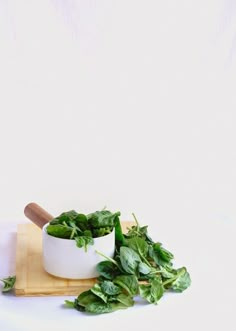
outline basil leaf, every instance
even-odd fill
[[[131,297],[128,295],[122,293],[118,295],[116,299],[125,307],[129,307],[133,306],[134,302],[132,298],[133,297]]]
[[[73,221],[76,225],[81,231],[85,231],[85,230],[90,228],[88,224],[88,221],[86,215],[82,214],[77,214]]]
[[[152,270],[153,269],[149,267],[146,263],[142,262],[140,262],[138,266],[138,268],[139,272],[145,275],[149,274]]]
[[[92,302],[87,305],[86,304],[85,310],[86,312],[95,313],[93,314],[109,313],[113,311],[114,311],[114,309],[110,303],[101,302],[102,301],[98,301],[100,300]]]
[[[75,305],[80,306],[87,307],[85,306],[92,302],[96,301],[98,299],[96,295],[95,294],[90,291],[92,290],[87,290],[89,291],[85,291],[78,296],[76,300]]]
[[[106,295],[113,296],[119,294],[121,292],[120,288],[113,283],[114,282],[108,281],[103,281],[101,284],[101,288],[104,294],[105,293]]]
[[[126,297],[125,298],[124,294],[120,294],[122,295],[118,296],[116,302],[113,302],[111,303],[112,311],[115,311],[121,309],[126,309],[134,305],[134,302],[132,298],[128,296]]]
[[[155,263],[159,266],[164,266],[164,267],[168,265],[171,266],[172,264],[172,262],[171,262],[174,257],[173,254],[164,248],[163,248],[161,243],[155,243],[151,245],[149,245],[149,247],[148,254],[150,258],[152,258]]]
[[[146,257],[148,252],[148,245],[145,240],[139,237],[134,237],[127,240],[127,246],[132,249],[136,252],[142,257]]]
[[[76,242],[77,247],[82,248],[83,246],[86,252],[87,250],[87,246],[89,245],[93,245],[94,241],[92,237],[88,236],[79,236],[74,238]]]
[[[115,243],[117,248],[121,247],[119,246],[124,246],[125,244],[125,237],[122,231],[122,228],[120,223],[119,216],[117,215],[114,221],[115,223]]]
[[[159,266],[161,274],[163,278],[170,279],[174,278],[176,276],[177,272],[176,270],[171,267],[167,265],[163,266],[160,266],[160,268]]]
[[[77,298],[76,298],[74,302],[74,308],[79,311],[82,312],[86,311],[85,310],[85,306],[81,305],[80,304]]]
[[[95,238],[104,236],[112,232],[113,228],[111,227],[100,227],[102,228],[97,228],[93,229],[93,237]]]
[[[120,212],[114,213],[114,214],[107,210],[103,210],[101,211],[97,211],[88,215],[87,214],[88,223],[94,228],[109,227],[113,227],[115,226],[115,222],[114,222],[117,216],[120,216]]]
[[[2,279],[0,279],[0,281],[2,281],[4,285],[3,289],[2,287],[2,292],[8,292],[13,289],[14,285],[15,285],[16,277],[17,276],[9,276],[9,277]]]
[[[125,235],[126,238],[130,238],[138,236],[139,237],[145,240],[148,244],[152,244],[154,243],[152,239],[148,234],[147,230],[148,226],[138,227],[140,226],[132,226]]]
[[[153,246],[154,252],[158,255],[159,259],[160,259],[168,263],[169,262],[174,258],[174,255],[169,251],[164,248],[161,243],[154,243]]]
[[[140,296],[148,301],[149,303],[156,304],[164,294],[164,287],[163,287],[161,279],[159,277],[155,277],[157,278],[152,279],[150,283],[146,285],[147,284],[143,284],[139,286]]]
[[[113,262],[109,261],[102,261],[98,263],[96,268],[100,275],[105,278],[111,280],[119,273],[119,271],[117,267]]]
[[[106,303],[108,299],[106,294],[103,291],[100,285],[99,284],[95,284],[91,289],[90,291],[105,302]]]
[[[190,276],[185,267],[183,267],[177,270],[177,278],[173,281],[171,285],[171,289],[176,292],[182,292],[186,289],[191,285],[191,280]]]
[[[128,247],[123,246],[121,247],[120,248],[120,261],[123,269],[129,274],[136,274],[137,268],[140,261],[141,263],[141,260],[138,254],[132,249]]]
[[[114,279],[114,283],[118,285],[126,291],[129,295],[133,296],[137,294],[138,292],[139,286],[137,277],[134,275],[119,275]]]
[[[57,217],[50,221],[50,224],[53,225],[66,223],[70,221],[73,221],[76,216],[77,216],[77,212],[73,210],[65,212],[64,212]]]
[[[52,236],[64,239],[70,239],[71,234],[72,232],[72,228],[69,227],[61,224],[56,224],[58,225],[48,225],[46,229],[47,233]]]

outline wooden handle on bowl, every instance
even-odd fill
[[[33,203],[30,203],[25,207],[24,212],[25,216],[31,220],[34,223],[41,228],[47,223],[51,221],[54,217],[38,205],[37,204],[32,202]]]

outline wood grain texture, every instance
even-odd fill
[[[55,277],[49,274],[43,269],[42,260],[42,238],[41,229],[37,226],[33,224],[19,224],[17,231],[16,263],[16,277],[15,292],[16,296],[46,296],[71,295],[75,296],[88,289],[96,283],[96,279],[71,280]],[[128,226],[131,226],[134,222],[122,222],[122,228],[125,233]]]
[[[42,228],[43,228],[44,225],[53,219],[53,216],[50,214],[40,206],[37,204],[33,202],[31,203],[30,203],[25,207],[24,212],[25,216],[28,218],[39,227]]]

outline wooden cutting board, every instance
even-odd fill
[[[18,296],[56,296],[71,295],[76,296],[82,292],[92,287],[96,281],[96,278],[92,279],[74,280],[64,279],[52,276],[43,269],[42,260],[42,230],[37,226],[33,224],[19,224],[17,230],[16,264],[16,275],[15,294]],[[125,233],[129,226],[133,225],[133,222],[122,222],[122,228]]]

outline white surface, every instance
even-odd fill
[[[43,227],[42,236],[43,264],[45,270],[52,275],[59,277],[73,279],[82,279],[95,278],[99,275],[96,269],[97,264],[105,259],[97,253],[97,251],[109,257],[113,257],[115,252],[115,234],[114,229],[112,232],[105,236],[94,238],[94,245],[88,245],[85,251],[85,247],[79,248],[77,246],[75,240],[57,238],[47,234],[46,230],[47,224]]]
[[[0,217],[1,226],[0,239],[1,251],[0,276],[7,276],[14,267],[14,234],[16,223],[26,221],[23,215],[24,206],[31,201],[37,202],[54,215],[73,208],[87,213],[105,206],[114,211],[120,210],[124,219],[129,219],[133,211],[143,224],[148,224],[156,237],[175,253],[178,265],[187,265],[193,278],[193,285],[186,293],[166,297],[157,307],[140,305],[136,308],[98,317],[83,316],[74,311],[62,310],[63,298],[17,298],[10,296],[0,296],[0,326],[4,325],[6,331],[39,329],[43,326],[60,329],[91,327],[102,329],[126,326],[129,321],[137,329],[154,325],[162,330],[198,330],[202,328],[231,331],[236,329],[233,309],[236,297],[234,255],[235,248],[236,190],[236,117],[235,113],[236,41],[236,8],[234,0],[150,1],[129,0],[91,1],[70,0],[66,1],[34,1],[0,0],[0,116],[0,196],[1,200]]]

